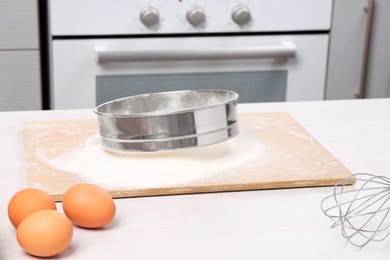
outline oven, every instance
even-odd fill
[[[332,0],[298,0],[294,1],[284,0],[267,1],[263,0],[219,0],[214,1],[188,0],[164,1],[86,0],[82,1],[68,0],[49,0],[50,34],[50,73],[51,77],[50,92],[51,109],[91,108],[104,102],[121,97],[145,93],[189,89],[221,89],[232,90],[240,94],[239,102],[256,102],[318,100],[324,99],[326,73],[332,5]]]

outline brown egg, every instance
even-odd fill
[[[111,222],[115,215],[116,209],[115,204],[110,194],[101,188],[95,185],[83,183],[84,184],[78,184],[67,190],[63,197],[62,204],[64,212],[69,219],[76,225],[86,228],[99,228],[104,226]]]
[[[40,210],[29,215],[21,222],[17,229],[17,240],[21,247],[28,253],[35,256],[44,257],[48,257],[56,255],[64,251],[71,242],[73,234],[73,226],[70,220],[66,216],[59,212],[54,210]]]
[[[38,189],[28,188],[22,190],[18,192],[13,196],[9,202],[8,207],[8,215],[11,222],[14,227],[17,228],[21,221],[30,214],[39,210],[48,209],[56,210],[56,206],[54,200],[45,192]]]

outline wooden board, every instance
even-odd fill
[[[253,114],[239,114],[240,136],[245,135],[249,136],[252,146],[247,148],[238,146],[236,150],[230,151],[229,163],[231,164],[236,152],[250,154],[254,150],[259,150],[249,162],[242,163],[228,169],[220,170],[216,167],[217,172],[206,175],[198,179],[191,178],[177,183],[167,184],[163,186],[154,184],[137,186],[133,184],[127,187],[125,182],[120,188],[100,182],[96,184],[110,192],[114,198],[126,197],[213,192],[281,188],[325,186],[333,185],[338,181],[348,177],[352,174],[331,154],[320,144],[297,122],[288,113],[253,113]],[[24,130],[28,186],[43,189],[59,202],[65,191],[74,184],[82,182],[95,182],[91,179],[85,179],[80,172],[70,170],[60,164],[52,165],[51,160],[59,161],[67,158],[66,164],[71,167],[77,165],[77,158],[65,157],[73,150],[89,152],[86,147],[91,136],[97,136],[98,128],[96,120],[76,120],[72,121],[45,121],[25,123]],[[151,166],[160,154],[155,152],[149,161]],[[207,158],[206,166],[215,167],[212,159]],[[118,165],[109,165],[114,173]],[[160,156],[169,157],[171,153],[165,153]],[[99,161],[104,161],[106,157],[99,157]],[[193,158],[199,154],[190,154]],[[148,174],[143,171],[138,174]],[[94,149],[101,149],[101,147],[94,147]],[[107,158],[107,165],[111,162]],[[243,152],[243,148],[249,150]],[[172,154],[174,158],[178,155]],[[184,175],[186,170],[182,170]]]

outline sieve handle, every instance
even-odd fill
[[[97,63],[137,62],[151,62],[174,61],[185,61],[208,60],[221,60],[244,59],[286,59],[295,57],[296,53],[296,48],[294,44],[289,42],[278,45],[270,46],[238,48],[226,48],[196,49],[174,50],[154,50],[132,51],[109,50],[99,49],[95,49]]]

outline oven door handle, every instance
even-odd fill
[[[95,48],[97,64],[98,63],[136,62],[152,62],[175,61],[185,61],[208,60],[222,60],[245,59],[286,59],[295,57],[296,52],[296,48],[294,44],[289,42],[285,42],[279,45],[256,47],[225,48],[199,49],[167,50],[150,50],[130,51],[110,50]]]

